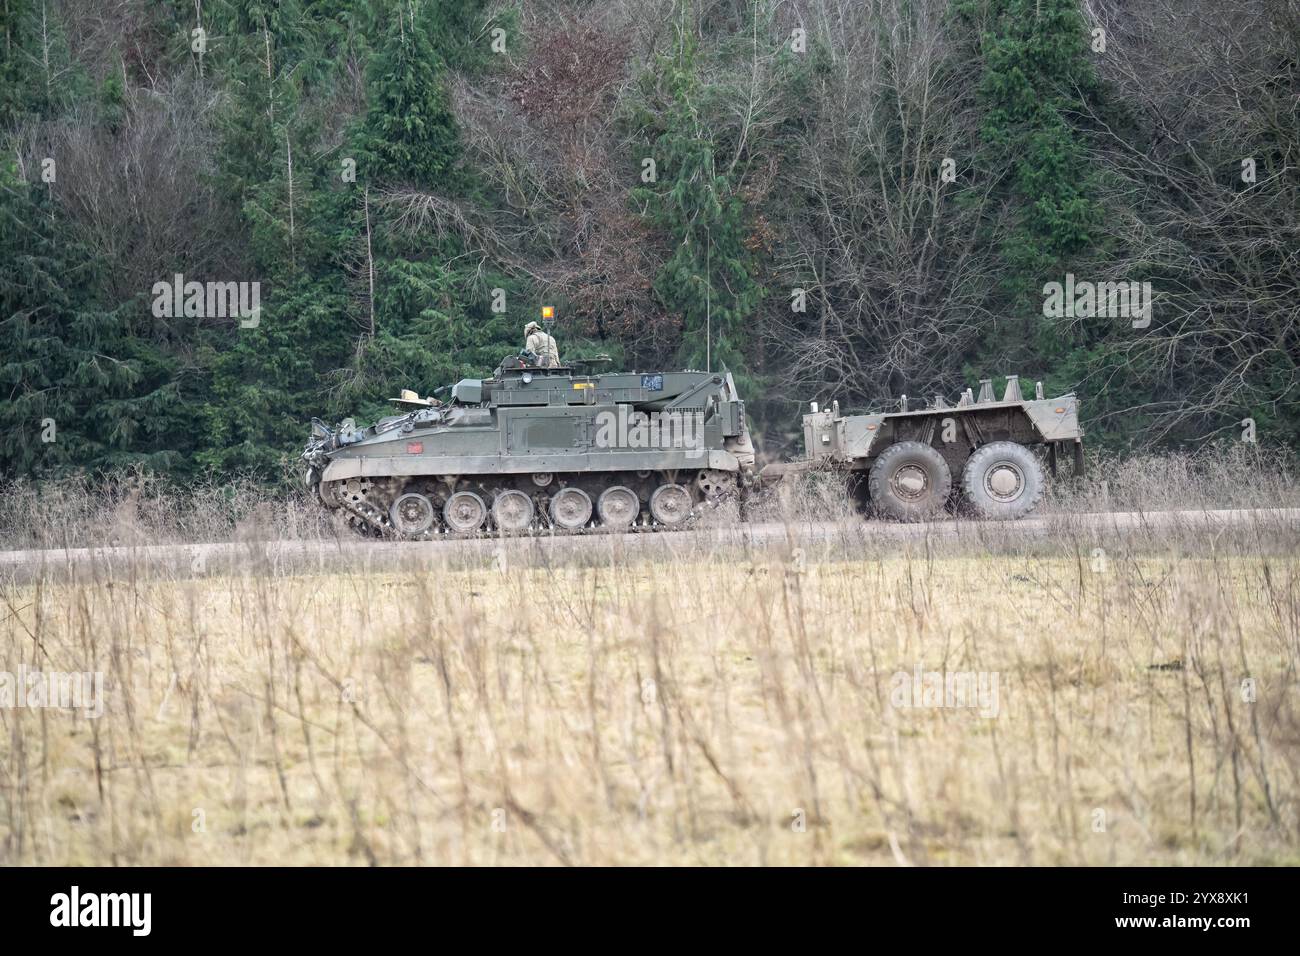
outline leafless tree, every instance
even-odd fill
[[[766,317],[770,353],[785,395],[796,400],[824,395],[857,400],[906,391],[916,394],[957,388],[963,354],[988,317],[987,303],[995,281],[990,247],[976,241],[980,219],[990,215],[985,187],[971,184],[968,146],[973,140],[972,88],[979,74],[949,33],[944,2],[903,3],[898,0],[827,0],[794,6],[776,29],[806,29],[809,42],[824,45],[828,64],[804,107],[807,120],[772,188],[793,200],[783,207],[776,249],[778,289]],[[808,291],[806,312],[797,311],[796,289]]]
[[[1294,0],[1247,0],[1230,6],[1199,0],[1091,0],[1088,11],[1107,32],[1107,54],[1098,60],[1102,75],[1135,113],[1132,125],[1121,129],[1096,114],[1090,118],[1101,131],[1096,157],[1114,182],[1111,208],[1130,210],[1115,238],[1125,258],[1152,278],[1157,298],[1151,329],[1113,338],[1110,356],[1085,386],[1099,395],[1118,382],[1155,397],[1137,404],[1117,402],[1103,413],[1113,419],[1139,412],[1153,420],[1152,440],[1178,429],[1209,435],[1217,429],[1234,429],[1252,407],[1273,414],[1300,406],[1300,300],[1295,293],[1300,284],[1300,5]]]
[[[203,86],[179,78],[172,86],[156,91],[131,89],[119,128],[111,128],[76,115],[41,130],[32,147],[57,160],[57,195],[89,249],[102,261],[106,289],[116,302],[148,295],[153,284],[181,271],[189,278],[237,279],[236,228],[211,188],[215,134],[210,115],[217,106],[216,95]]]

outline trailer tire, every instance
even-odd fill
[[[1044,491],[1044,476],[1040,463],[1028,447],[1007,441],[998,441],[983,446],[970,455],[962,474],[963,495],[968,505],[982,518],[997,520],[1013,520],[1028,514],[1038,503]]]
[[[901,521],[922,520],[941,510],[948,498],[952,487],[951,472],[942,455],[930,445],[915,441],[904,441],[888,447],[878,456],[869,473],[868,484],[870,499],[876,509],[888,516]]]

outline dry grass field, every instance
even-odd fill
[[[745,550],[685,541],[669,561],[641,554],[638,545],[596,537],[577,557],[555,564],[524,540],[485,554],[380,573],[329,570],[291,575],[263,565],[250,545],[247,566],[233,573],[103,574],[0,584],[0,669],[102,673],[102,715],[48,707],[0,707],[0,864],[1294,864],[1300,862],[1300,561],[1297,530],[1097,540],[1069,533],[1035,543],[880,542],[858,523],[816,544]]]

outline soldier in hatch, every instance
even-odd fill
[[[557,344],[554,338],[546,332],[537,321],[529,321],[524,330],[526,338],[524,349],[536,355],[537,367],[548,368],[558,367],[560,363]]]

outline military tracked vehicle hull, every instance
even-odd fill
[[[303,456],[308,465],[307,482],[325,506],[362,534],[406,539],[493,534],[568,533],[680,529],[705,509],[744,490],[752,476],[754,457],[742,403],[730,375],[701,372],[594,373],[587,367],[538,368],[508,359],[490,380],[463,380],[451,388],[449,401],[408,401],[410,410],[359,429],[350,420],[332,428],[318,421]]]
[[[1055,476],[1060,456],[1068,456],[1077,475],[1084,469],[1078,399],[1072,394],[1046,400],[1038,383],[1033,400],[1022,396],[1017,376],[1009,376],[1003,397],[997,400],[990,380],[983,380],[978,395],[968,389],[954,406],[938,396],[919,409],[903,397],[897,410],[843,415],[836,401],[829,410],[815,407],[803,419],[805,458],[767,465],[760,473],[760,483],[770,486],[788,475],[816,469],[844,473],[848,490],[867,510],[898,520],[917,520],[933,516],[955,502],[978,518],[999,520],[1018,519],[1033,510],[1044,492],[1046,480],[1037,449],[1045,449],[1048,467]]]

